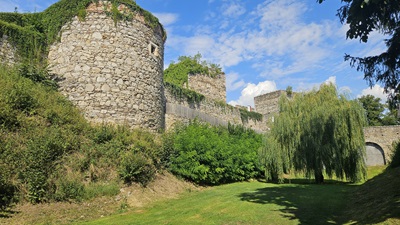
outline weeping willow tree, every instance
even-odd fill
[[[344,95],[338,95],[336,88],[332,85],[322,85],[318,91],[294,95],[292,99],[282,96],[279,102],[280,113],[275,119],[270,131],[266,136],[263,146],[260,150],[260,159],[265,166],[267,179],[282,181],[282,175],[291,171],[305,173],[307,177],[314,177],[317,183],[323,183],[325,174],[330,177],[335,176],[340,179],[354,182],[362,180],[366,177],[365,160],[365,145],[363,131],[363,126],[367,124],[363,106],[355,100],[348,100]]]

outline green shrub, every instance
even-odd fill
[[[16,187],[10,183],[8,179],[4,176],[3,171],[4,173],[4,168],[0,167],[0,212],[7,209],[15,200],[15,195],[17,191]]]
[[[149,159],[144,156],[144,155],[140,153],[135,153],[130,151],[123,155],[119,167],[119,174],[121,178],[124,182],[129,184],[133,182],[139,183],[143,186],[146,186],[154,179],[156,170],[154,166]]]
[[[111,125],[104,124],[102,125],[94,128],[93,131],[92,138],[96,144],[102,144],[106,143],[110,141],[114,138],[116,131],[115,133],[115,128]]]
[[[41,83],[54,89],[58,89],[58,85],[56,81],[52,80],[51,77],[50,72],[47,66],[48,65],[38,65],[31,63],[23,63],[18,66],[18,72],[21,77],[24,77],[29,79],[37,83]]]
[[[57,201],[69,201],[74,200],[81,201],[85,193],[84,186],[82,182],[77,174],[67,174],[66,176],[62,176],[57,179],[55,183],[56,187],[56,189],[54,195],[54,199]]]
[[[25,168],[21,175],[23,180],[28,184],[28,200],[34,203],[44,202],[51,199],[52,189],[49,179],[50,175],[55,172],[55,168],[61,157],[73,149],[75,142],[63,131],[56,128],[50,128],[41,133],[36,130],[36,136],[29,140],[27,144],[27,148],[23,159],[26,164]]]
[[[230,126],[229,129],[222,127],[214,127],[194,121],[188,125],[177,130],[174,135],[174,149],[171,157],[170,170],[175,174],[200,184],[214,185],[245,180],[259,176],[261,170],[257,160],[257,150],[261,144],[261,135],[256,134],[252,131],[239,127]]]
[[[0,128],[4,128],[8,130],[13,130],[21,125],[17,117],[17,112],[10,107],[9,105],[4,102],[0,100]]]

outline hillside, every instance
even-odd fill
[[[378,175],[369,180],[348,195],[351,196],[347,206],[347,210],[343,216],[343,221],[352,221],[358,224],[375,224],[379,223],[390,224],[400,224],[400,181],[399,177],[400,173],[400,167],[392,169],[387,169],[385,172]]]
[[[73,106],[65,97],[58,93],[45,71],[25,70],[23,66],[13,68],[0,66],[0,189],[1,209],[7,208],[8,203],[19,202],[26,202],[37,203],[57,201],[77,201],[88,200],[102,195],[112,196],[118,194],[121,185],[137,182],[145,186],[153,179],[157,171],[161,171],[165,163],[161,141],[161,136],[141,130],[131,130],[123,126],[116,127],[104,124],[92,125],[85,120],[78,109]],[[31,77],[39,77],[43,78],[42,82],[33,82]]]

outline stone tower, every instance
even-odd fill
[[[165,34],[162,27],[158,22],[155,27],[146,23],[145,18],[140,14],[131,12],[128,7],[119,4],[118,9],[122,14],[130,14],[129,20],[114,21],[110,15],[111,9],[111,3],[103,0],[98,3],[92,3],[86,9],[86,17],[81,21],[77,16],[70,22],[64,25],[60,33],[60,41],[50,47],[48,59],[51,71],[61,77],[60,88],[63,93],[84,112],[85,117],[90,121],[98,123],[107,122],[105,123],[125,124],[132,128],[142,127],[152,130],[158,130],[164,128],[165,118],[165,105],[163,85],[163,61]]]

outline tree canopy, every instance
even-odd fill
[[[382,99],[372,96],[374,95],[366,95],[359,98],[358,98],[361,103],[362,103],[363,107],[366,111],[367,118],[368,122],[368,125],[373,126],[377,126],[382,125],[382,120],[384,108],[384,105],[379,101]]]
[[[392,107],[392,106],[390,102],[394,100],[389,99],[387,103],[387,104],[382,103],[380,102],[381,98],[375,97],[371,95],[365,95],[367,96],[362,96],[358,99],[362,104],[364,109],[365,109],[369,127],[370,126],[380,126],[395,125],[399,125],[398,111],[397,108]]]
[[[346,35],[349,39],[358,39],[362,42],[367,42],[370,34],[374,31],[387,35],[389,38],[384,40],[387,47],[387,50],[378,55],[363,57],[356,57],[345,54],[345,60],[350,60],[350,64],[358,70],[364,72],[364,78],[368,81],[371,86],[377,83],[382,83],[386,91],[394,98],[398,100],[395,96],[400,94],[400,78],[399,74],[400,62],[400,0],[341,0],[344,5],[338,9],[337,15],[342,23],[350,25]],[[321,3],[326,0],[316,0]],[[395,92],[388,92],[393,89]],[[397,100],[396,104],[400,103]]]
[[[283,173],[288,173],[292,171],[304,173],[308,177],[314,176],[316,182],[321,183],[324,179],[323,175],[324,171],[330,178],[334,175],[340,179],[346,179],[354,182],[365,179],[365,145],[364,140],[363,127],[366,123],[364,110],[359,102],[355,100],[347,100],[345,96],[338,96],[336,88],[332,85],[322,85],[320,90],[307,93],[302,93],[296,94],[290,99],[285,96],[282,96],[279,103],[280,112],[272,125],[271,130],[266,136],[263,147],[260,150],[260,158],[263,165],[265,166],[266,178],[271,180],[282,179]]]

